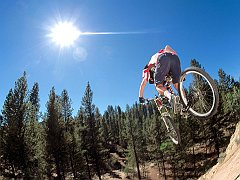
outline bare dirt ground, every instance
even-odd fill
[[[159,172],[157,165],[151,163],[147,165],[147,169],[145,171],[145,177],[142,177],[143,180],[163,180],[164,178]],[[114,170],[111,174],[107,173],[102,176],[102,179],[105,180],[134,180],[138,180],[138,178],[131,175],[127,176],[127,174],[119,170]],[[94,180],[98,180],[97,176],[96,178],[95,176]],[[168,180],[171,180],[171,178],[168,178]]]
[[[128,176],[127,174],[122,171],[118,170],[114,170],[111,174],[109,173],[104,174],[102,177],[103,180],[120,180],[118,179],[127,180],[137,180],[138,178],[131,175]],[[159,173],[158,167],[154,164],[152,163],[147,165],[147,169],[145,171],[145,175],[146,177],[142,179],[149,180],[156,180],[163,179],[161,175]],[[119,155],[115,153],[111,153],[111,156],[118,160],[119,163],[124,167],[126,166],[124,161],[127,159],[119,157]],[[94,176],[94,180],[96,180],[99,178],[95,177]]]
[[[114,175],[111,175],[108,173],[102,176],[102,179],[105,180],[120,180],[118,179],[125,180],[138,180],[137,176],[136,178],[135,176],[134,178],[130,176],[131,177],[127,177],[127,175],[125,173],[118,170],[115,170],[113,171]],[[156,168],[151,168],[149,172],[149,173],[145,179],[150,180],[159,180],[163,178],[160,176],[159,176],[157,168],[155,167]],[[97,177],[96,180],[98,179]]]
[[[236,127],[235,133],[232,136],[229,144],[224,155],[225,157],[226,158],[222,157],[222,161],[221,158],[218,163],[206,173],[206,174],[199,178],[199,180],[240,180],[240,121]]]

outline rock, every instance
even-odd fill
[[[205,174],[198,179],[201,180],[240,180],[240,122],[239,122],[236,127],[235,133],[232,136],[230,140],[230,142],[227,148],[225,154],[224,152],[224,157],[221,157],[222,159],[218,161],[218,163],[213,167]]]

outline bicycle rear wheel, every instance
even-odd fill
[[[179,94],[180,98],[184,105],[190,112],[192,114],[200,118],[208,118],[215,114],[216,113],[219,101],[219,96],[218,92],[217,87],[213,80],[206,72],[199,68],[195,67],[190,67],[183,71],[180,77],[179,86]]]
[[[180,134],[174,123],[173,124],[171,116],[167,115],[162,115],[162,118],[166,126],[168,135],[173,142],[173,143],[178,144],[180,144],[181,140],[180,138]]]

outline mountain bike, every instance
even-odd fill
[[[173,114],[179,114],[188,117],[192,115],[200,119],[211,118],[217,111],[218,106],[219,102],[219,95],[217,87],[213,79],[209,75],[209,74],[202,69],[195,67],[189,67],[182,72],[180,78],[178,88],[178,95],[174,92],[171,86],[172,82],[172,77],[171,73],[165,76],[165,80],[163,84],[172,95],[170,102],[167,97],[161,96],[156,96],[150,99],[146,99],[147,102],[154,102],[161,115],[161,117],[167,129],[167,134],[175,144],[180,144],[181,140],[179,130],[176,126],[173,120]]]

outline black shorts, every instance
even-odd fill
[[[160,84],[164,84],[163,83],[165,79],[165,76],[170,72],[171,72],[173,80],[173,84],[178,83],[181,73],[180,61],[177,55],[176,55],[169,53],[164,53],[158,57],[158,59],[155,71],[155,83],[156,85]]]

